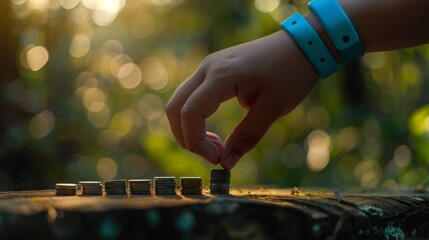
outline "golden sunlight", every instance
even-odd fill
[[[309,134],[307,140],[307,144],[309,149],[307,155],[307,165],[311,171],[320,171],[324,169],[328,165],[330,158],[330,151],[329,149],[330,145],[330,141],[329,136],[326,132],[319,130],[315,130]]]
[[[42,46],[35,46],[31,48],[26,52],[26,60],[28,68],[29,68],[33,71],[37,71],[44,67],[46,63],[47,63],[49,58],[49,54],[46,48]]]

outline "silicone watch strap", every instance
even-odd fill
[[[353,25],[344,11],[336,0],[314,0],[308,3],[309,8],[318,18],[321,22],[331,39],[343,62],[347,63],[359,58],[365,54],[365,50]]]
[[[281,23],[281,27],[290,34],[290,35],[305,54],[313,66],[319,74],[320,78],[325,78],[331,75],[337,71],[339,66],[321,38],[313,28],[301,14],[295,13],[287,19]]]

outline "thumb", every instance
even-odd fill
[[[270,107],[271,105],[266,101],[256,101],[247,114],[228,137],[225,142],[224,149],[220,161],[221,166],[226,169],[229,170],[233,168],[243,155],[253,149],[260,140],[265,134],[274,121],[278,119],[280,116],[275,107]]]

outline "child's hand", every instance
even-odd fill
[[[283,30],[263,38],[217,52],[207,57],[193,75],[179,87],[167,105],[166,110],[173,133],[181,146],[195,153],[200,155],[213,164],[220,164],[226,169],[231,169],[243,155],[252,149],[260,140],[274,121],[287,114],[305,98],[319,77],[300,49]],[[205,119],[214,113],[221,103],[236,96],[241,105],[249,111],[244,118],[235,128],[224,143],[215,133],[206,132]]]

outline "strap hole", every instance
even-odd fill
[[[345,43],[349,42],[350,38],[349,40],[349,36],[345,35],[344,37],[343,35],[342,41]]]
[[[322,62],[326,61],[324,60],[326,59],[322,57],[320,60]]]
[[[294,25],[298,22],[296,21],[294,21],[293,20],[292,25]]]
[[[308,40],[308,44],[311,45],[314,43],[310,40],[309,42]]]

